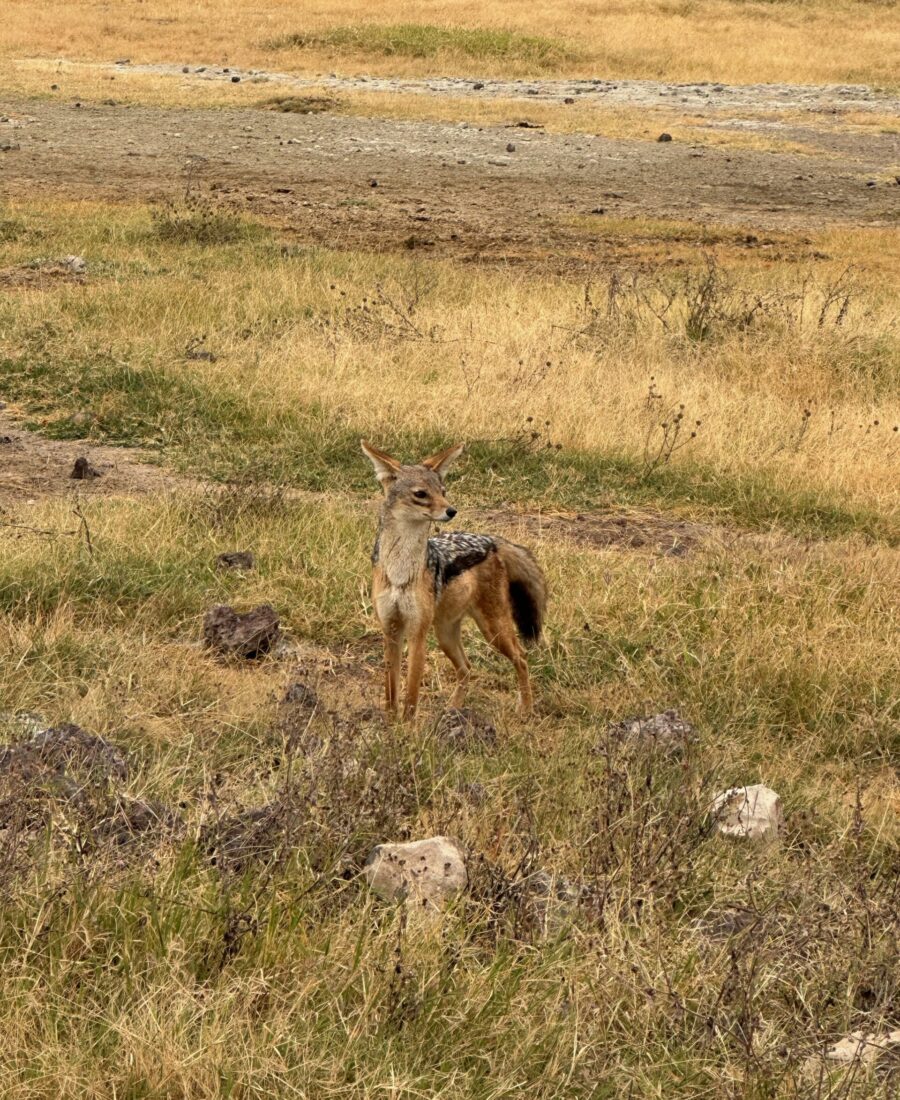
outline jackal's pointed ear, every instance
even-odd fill
[[[426,458],[422,460],[421,464],[437,473],[439,477],[443,477],[452,465],[459,457],[462,453],[464,449],[464,443],[459,443]]]
[[[386,493],[391,483],[395,480],[401,464],[392,457],[369,444],[364,440],[360,440],[363,453],[371,460],[377,478],[384,488]]]

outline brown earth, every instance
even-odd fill
[[[175,488],[183,482],[170,471],[143,461],[150,456],[138,450],[99,445],[85,440],[51,440],[23,428],[17,418],[7,412],[0,412],[0,524],[6,519],[7,510],[46,497],[110,495],[131,495]],[[71,474],[78,458],[87,458],[90,466],[101,475],[95,478],[75,479]],[[20,510],[15,521],[27,522]]]
[[[270,219],[302,241],[333,247],[384,250],[415,249],[465,260],[546,263],[555,269],[586,268],[613,258],[620,245],[603,239],[603,222],[611,217],[653,216],[774,231],[816,228],[828,224],[895,225],[900,217],[900,188],[892,174],[900,160],[900,134],[865,132],[844,135],[837,148],[803,154],[546,133],[539,129],[352,118],[331,114],[298,115],[251,109],[174,109],[29,101],[6,105],[17,146],[0,154],[0,190],[8,197],[54,196],[116,200],[147,200],[182,191],[187,173],[233,206]],[[765,247],[766,242],[748,233],[746,248]]]

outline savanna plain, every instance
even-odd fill
[[[897,1046],[839,1061],[827,1055],[846,1036],[883,1037],[900,1029],[900,125],[897,6],[839,0],[424,3],[139,2],[6,2],[0,38],[0,1096],[57,1098],[624,1098],[888,1100],[900,1091]],[[410,461],[461,440],[467,450],[446,482],[457,529],[505,535],[534,549],[552,592],[544,640],[529,653],[537,712],[518,718],[510,668],[470,629],[470,710],[447,721],[451,668],[433,646],[416,723],[382,717],[381,643],[368,591],[379,494],[359,438]],[[449,835],[465,853],[469,886],[436,917],[375,897],[360,872],[375,844]],[[203,644],[204,615],[215,605],[275,608],[283,635],[262,657],[222,657]],[[752,842],[716,834],[709,811],[716,793],[748,783],[777,790],[785,817],[778,837]],[[674,710],[680,737],[656,738],[626,721]],[[251,568],[224,568],[219,555],[249,550]],[[77,458],[99,476],[70,477]]]

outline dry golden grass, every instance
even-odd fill
[[[334,1097],[338,1100],[560,1100],[623,1096],[721,1100],[891,1100],[895,1079],[866,1072],[831,1077],[814,1056],[848,1031],[894,1028],[900,983],[897,889],[898,534],[897,233],[843,229],[779,240],[778,261],[738,247],[736,230],[646,219],[605,219],[597,232],[644,249],[638,282],[623,265],[616,283],[586,289],[562,280],[403,258],[284,247],[273,232],[200,204],[161,209],[22,201],[3,210],[4,268],[78,251],[88,261],[87,277],[11,290],[0,301],[0,392],[50,433],[149,443],[197,477],[231,472],[233,484],[127,499],[86,492],[79,506],[91,538],[73,528],[72,499],[5,501],[0,520],[0,711],[34,711],[53,724],[74,720],[129,750],[132,770],[117,797],[152,800],[174,810],[179,825],[111,846],[98,831],[110,794],[101,784],[88,806],[0,774],[0,1094],[5,1099]],[[435,654],[419,727],[384,726],[364,708],[378,703],[381,659],[367,592],[375,487],[357,441],[363,433],[410,458],[458,433],[472,445],[448,486],[461,511],[502,506],[504,531],[536,548],[554,593],[546,643],[532,654],[539,712],[528,725],[513,717],[509,672],[475,640],[472,702],[498,725],[496,747],[450,747],[433,734],[448,675]],[[470,892],[431,932],[369,896],[354,876],[374,842],[437,833],[454,834],[469,851]],[[525,508],[695,517],[697,543],[685,555],[575,545],[515,516]],[[204,611],[214,603],[274,604],[298,647],[254,665],[223,665],[197,645]],[[710,794],[729,785],[765,781],[783,796],[787,823],[781,843],[748,847],[721,843],[703,828]],[[698,744],[673,761],[605,738],[608,721],[677,705],[697,728]],[[536,867],[566,875],[591,893],[546,933],[525,883]],[[217,840],[249,808],[276,804],[291,811],[270,833],[243,832],[250,855],[234,869]],[[703,422],[696,438],[655,472],[646,470],[668,409],[681,403]],[[337,712],[287,721],[277,699],[300,676]],[[217,553],[252,548],[259,565],[244,577],[214,569]],[[702,247],[721,255],[701,309]],[[201,338],[216,362],[188,357]],[[829,289],[847,287],[822,315]]]
[[[358,497],[337,495],[311,505],[248,498],[217,493],[84,503],[95,553],[72,538],[6,537],[0,575],[0,646],[16,660],[0,665],[4,704],[100,731],[132,753],[127,795],[176,807],[184,832],[115,849],[91,843],[90,821],[57,808],[32,850],[33,871],[12,873],[13,830],[3,832],[0,1088],[9,1097],[150,1096],[335,1096],[417,1098],[596,1097],[599,1080],[611,1095],[671,1096],[729,1100],[737,1086],[793,1100],[814,1096],[807,1060],[853,1026],[885,1027],[897,981],[891,885],[900,792],[891,762],[889,683],[897,670],[893,645],[899,554],[852,539],[808,547],[775,536],[723,545],[714,539],[686,559],[580,549],[530,535],[556,592],[547,647],[533,655],[541,712],[527,727],[511,717],[505,671],[475,642],[474,702],[499,724],[496,750],[451,751],[430,733],[446,685],[440,660],[431,661],[423,724],[405,731],[355,716],[348,736],[320,715],[306,722],[307,751],[291,756],[275,700],[297,674],[343,714],[362,677],[364,702],[378,695],[378,658],[364,594],[373,515]],[[471,895],[430,932],[369,896],[351,876],[375,840],[452,831],[470,851]],[[301,644],[297,658],[225,668],[194,645],[204,607],[221,600],[274,603]],[[760,779],[785,798],[788,826],[782,844],[745,849],[706,837],[700,827],[711,785]],[[598,755],[607,719],[675,701],[699,728],[700,748],[674,763],[648,753]],[[211,865],[202,839],[245,809],[293,797],[297,815],[285,862],[274,860],[284,833],[259,839],[243,875]],[[599,895],[545,935],[521,887],[531,866],[550,867]],[[237,543],[256,549],[260,569],[239,581],[209,568],[216,553]],[[839,1082],[848,1100],[889,1100],[891,1082],[860,1073]],[[69,527],[70,504],[61,501],[29,507],[28,520],[47,531]]]
[[[618,452],[639,463],[661,443],[660,421],[683,404],[686,420],[703,422],[682,454],[732,477],[761,473],[786,490],[813,488],[897,514],[900,406],[897,390],[896,235],[889,230],[843,230],[814,235],[806,250],[832,259],[778,264],[750,253],[729,270],[733,231],[640,219],[597,219],[597,238],[646,240],[643,275],[618,278],[613,295],[605,283],[586,289],[570,282],[357,255],[350,264],[304,253],[294,260],[266,242],[235,246],[244,258],[236,272],[228,248],[201,254],[195,244],[159,252],[144,211],[117,209],[118,243],[110,243],[110,214],[102,205],[28,207],[28,223],[61,240],[57,251],[72,251],[138,271],[166,264],[166,279],[104,278],[50,295],[21,295],[9,312],[5,349],[10,354],[26,332],[46,332],[50,358],[88,361],[96,347],[165,367],[181,362],[184,349],[198,333],[214,333],[218,361],[179,365],[206,392],[237,396],[249,390],[264,421],[286,409],[318,406],[381,437],[407,433],[489,439],[513,437],[533,423],[547,440],[578,451]],[[687,258],[716,248],[721,239],[722,264],[713,272],[707,334],[692,313],[709,273],[702,263],[675,275],[645,273],[653,255]],[[8,245],[9,263],[27,259],[35,247],[27,234]],[[122,394],[98,395],[97,414],[115,416]],[[73,237],[68,209],[77,210],[79,233]],[[195,280],[196,263],[202,263],[204,282]]]
[[[8,0],[4,10],[3,54],[7,58],[28,56],[141,61],[177,61],[291,69],[313,73],[333,70],[414,76],[438,73],[529,76],[534,65],[499,47],[498,56],[470,57],[451,46],[425,58],[339,48],[270,49],[265,44],[282,36],[370,24],[422,24],[451,29],[515,30],[528,35],[544,36],[571,49],[577,59],[560,61],[544,71],[572,75],[742,82],[868,82],[896,85],[900,37],[893,4],[860,5],[843,0],[820,0],[814,3],[735,3],[730,0],[703,0],[687,5],[661,0],[636,0],[627,4],[601,5],[585,0],[536,6],[515,0],[480,6],[469,0],[448,0],[437,7],[422,0],[401,4],[391,0],[361,5],[355,0],[322,4],[311,13],[286,0],[263,0],[252,5],[241,0],[150,0],[140,5],[61,0]]]

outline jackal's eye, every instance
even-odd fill
[[[413,493],[414,498],[420,500],[424,500],[428,499],[428,495],[427,491],[421,490],[415,490]]]

